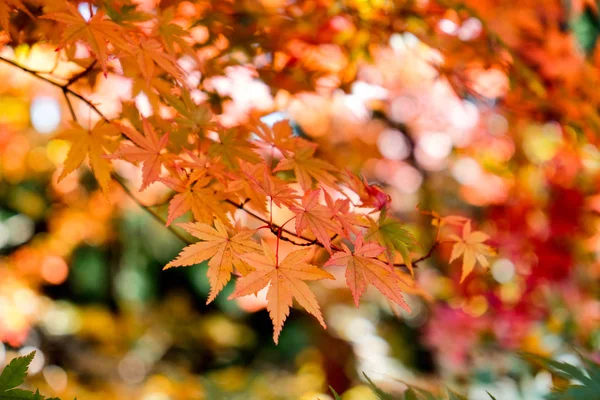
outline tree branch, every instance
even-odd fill
[[[32,70],[20,65],[12,60],[0,57],[0,61],[4,62],[32,75],[41,80],[61,89],[70,111],[73,120],[77,122],[77,118],[72,103],[68,96],[71,95],[83,102],[101,118],[108,123],[110,121],[92,102],[68,87],[77,81],[93,70],[96,63],[95,61],[83,71],[70,78],[65,85],[51,79],[40,75],[37,71]],[[324,245],[315,239],[311,239],[287,229],[271,223],[266,219],[245,207],[246,202],[239,204],[227,198],[226,202],[245,212],[254,218],[268,225],[272,233],[279,236],[280,239],[298,246],[309,246],[316,245],[320,247],[324,247]],[[166,226],[166,221],[157,213],[148,206],[142,203],[116,174],[112,174],[112,177],[138,206],[146,211],[157,221]],[[167,229],[183,242],[188,244],[192,243],[179,232],[173,226],[168,226]],[[430,258],[439,243],[436,241],[427,254],[418,259],[413,261],[413,265]],[[283,233],[307,242],[305,243],[299,243],[288,237],[280,235]],[[394,264],[395,267],[406,267],[406,264]],[[330,240],[333,240],[339,235],[335,234]]]
[[[297,246],[305,246],[318,245],[324,247],[315,239],[307,238],[301,235],[297,235],[296,233],[285,228],[281,228],[281,227],[273,223],[250,210],[244,207],[245,203],[239,204],[226,198],[226,202],[241,210],[242,210],[251,216],[269,226],[269,228],[273,234],[278,235],[280,228],[282,232],[283,232],[299,239],[306,241],[308,243],[298,243],[288,238],[282,236],[280,239],[294,244]]]
[[[151,207],[146,205],[141,202],[127,186],[119,176],[113,173],[111,176],[137,205],[148,213],[158,222],[162,225],[166,225],[166,221],[155,211]],[[173,227],[168,225],[167,229],[174,235],[183,242],[187,244],[193,243],[190,241]]]
[[[67,89],[66,91],[66,87],[63,87],[63,95],[67,104],[73,120],[76,122],[78,122],[78,120],[74,109],[71,101],[68,96],[69,95]]]
[[[73,120],[77,122],[77,118],[71,101],[68,96],[71,95],[82,101],[100,117],[106,122],[111,122],[93,103],[81,95],[73,91],[68,86],[84,76],[92,70],[95,62],[83,71],[73,77],[65,84],[61,84],[49,78],[42,76],[37,72],[20,65],[12,60],[0,56],[0,61],[4,62],[32,75],[41,80],[61,89],[70,111]],[[112,174],[112,178],[118,183],[129,196],[135,202],[142,208],[148,212],[153,218],[166,226],[166,221],[152,209],[140,202],[137,198],[125,184],[117,175]],[[170,226],[166,228],[182,241],[189,244],[191,242],[186,238],[173,227]]]
[[[96,114],[106,122],[110,122],[110,120],[89,100],[84,97],[78,93],[69,88],[68,85],[62,84],[51,79],[40,75],[39,73],[35,71],[25,67],[9,59],[3,58],[5,57],[0,57],[0,61],[4,62],[22,70],[34,76],[39,79],[44,81],[54,86],[71,95],[88,105]]]
[[[65,85],[65,87],[69,87],[70,86],[86,75],[91,72],[97,63],[97,60],[94,60],[89,66],[79,73],[73,76],[69,79]]]

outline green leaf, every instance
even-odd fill
[[[43,397],[37,397],[33,392],[20,389],[12,389],[0,394],[0,400],[36,400],[43,399]]]
[[[35,355],[35,351],[29,354],[29,355],[13,359],[5,368],[0,376],[0,391],[4,392],[11,389],[15,388],[23,383],[27,375],[27,370]]]
[[[375,385],[369,377],[363,372],[363,374],[367,381],[368,385],[373,392],[377,397],[380,400],[395,400],[393,396],[385,392]]]
[[[377,241],[386,248],[386,253],[389,259],[393,261],[394,255],[394,251],[397,251],[402,255],[403,261],[409,268],[412,272],[412,265],[410,255],[410,250],[417,242],[411,233],[405,229],[403,224],[399,221],[392,218],[385,217],[380,220],[378,224],[372,222],[370,229],[365,239]]]
[[[404,400],[418,400],[417,394],[415,392],[412,388],[409,388],[404,394]]]
[[[426,390],[412,387],[416,394],[418,399],[433,400],[439,400],[434,394]]]
[[[590,360],[583,358],[585,368],[583,369],[567,363],[557,361],[536,355],[530,354],[524,354],[524,357],[537,362],[553,373],[569,381],[576,381],[576,383],[571,383],[564,389],[555,391],[547,396],[546,399],[551,400],[596,400],[600,399],[600,381],[597,376],[600,376],[600,365]]]
[[[496,398],[491,394],[487,391],[486,392],[488,395],[492,400],[496,400]]]
[[[466,397],[463,396],[449,389],[447,389],[448,393],[448,400],[467,400]]]
[[[600,32],[600,20],[598,15],[589,7],[585,7],[584,11],[576,19],[572,21],[571,26],[573,32],[579,44],[588,56],[592,54],[595,48]]]
[[[334,396],[334,399],[337,400],[341,400],[341,398],[337,392],[330,386],[329,387],[329,388]]]
[[[584,384],[594,384],[594,383],[583,370],[573,365],[566,363],[557,361],[536,355],[532,354],[527,354],[526,357],[530,359],[534,360],[538,362],[545,368],[565,379],[578,381]]]

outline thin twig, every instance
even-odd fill
[[[111,122],[92,102],[70,89],[67,84],[65,85],[59,83],[40,75],[35,71],[22,66],[15,62],[6,58],[0,57],[0,61],[4,62],[20,69],[52,85],[61,89],[70,111],[73,120],[78,121],[71,101],[68,96],[69,94],[84,102],[93,111],[106,122]],[[165,220],[153,210],[142,203],[138,199],[117,175],[112,174],[113,179],[115,180],[132,199],[135,202],[142,208],[146,210],[152,217],[163,225],[166,224]],[[176,236],[185,243],[190,243],[190,241],[169,225],[168,229]],[[74,82],[85,75],[82,73],[76,76],[76,79],[71,78],[72,82]],[[88,72],[94,67],[91,64],[86,70]]]
[[[35,71],[18,64],[14,61],[7,59],[3,57],[0,57],[0,61],[4,62],[20,69],[23,71],[28,73],[54,86],[59,88],[64,91],[87,104],[90,109],[92,110],[101,118],[106,122],[111,122],[92,102],[73,90],[60,83],[46,77],[42,76]]]
[[[78,120],[74,109],[71,101],[68,96],[69,96],[69,94],[65,87],[63,87],[63,93],[65,100],[67,104],[73,120],[76,122],[78,122]]]
[[[112,177],[121,187],[138,206],[143,209],[148,213],[158,222],[162,225],[166,225],[166,221],[155,211],[151,207],[146,205],[141,202],[127,186],[119,176],[113,173]],[[173,227],[169,225],[168,230],[172,233],[183,242],[188,244],[193,243],[190,241]]]
[[[244,207],[245,203],[239,204],[232,200],[226,199],[226,202],[245,212],[256,219],[270,226],[271,231],[277,236],[280,227],[250,210]],[[311,239],[295,233],[287,229],[283,228],[282,231],[299,239],[304,240],[309,243],[299,244],[296,245],[300,246],[308,246],[316,244],[322,246],[316,239]],[[282,240],[290,241],[292,240],[286,240],[286,238],[282,237]]]
[[[91,72],[97,63],[97,60],[94,60],[89,66],[79,73],[73,76],[69,79],[65,85],[65,87],[68,87],[86,75]]]
[[[425,255],[417,259],[412,261],[412,265],[414,266],[418,263],[424,261],[428,259],[432,256],[434,252],[437,248],[439,246],[440,242],[436,241]],[[402,268],[403,267],[407,267],[409,266],[405,263],[396,263],[398,264],[393,264],[394,267]]]
[[[83,71],[68,80],[67,84],[61,84],[19,64],[3,57],[0,57],[0,61],[4,62],[20,69],[56,87],[60,88],[64,96],[72,116],[75,121],[77,120],[72,103],[68,97],[69,94],[82,101],[101,118],[106,122],[111,122],[91,101],[69,88],[69,85],[75,82],[93,69],[94,62]],[[245,212],[256,219],[268,225],[272,233],[276,235],[282,240],[289,242],[297,246],[309,246],[316,245],[322,247],[325,246],[316,239],[311,239],[284,228],[276,225],[245,207],[247,200],[240,204],[226,198],[226,202]],[[117,175],[112,174],[113,179],[119,184],[132,200],[145,210],[157,221],[166,226],[165,220],[157,213],[149,207],[140,202],[133,193]],[[171,226],[168,229],[184,243],[192,243]],[[438,244],[437,241],[426,255],[414,261],[413,265],[430,257]],[[282,235],[282,232],[299,239],[306,241],[306,243],[299,243],[289,238]],[[402,267],[406,267],[406,264],[396,264],[393,266]],[[336,239],[337,235],[336,233],[330,240]]]

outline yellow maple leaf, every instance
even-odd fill
[[[477,261],[483,267],[490,266],[486,257],[493,256],[496,254],[495,250],[490,246],[484,243],[490,236],[483,232],[471,230],[471,222],[470,220],[463,224],[462,238],[454,234],[449,236],[449,239],[455,243],[453,247],[450,259],[450,263],[462,256],[463,260],[461,283],[472,271]]]
[[[119,144],[120,132],[116,127],[101,120],[91,130],[87,130],[75,122],[71,122],[71,128],[64,131],[54,138],[70,141],[72,145],[65,161],[62,172],[58,179],[59,182],[70,173],[79,167],[88,155],[92,171],[102,189],[106,191],[110,178],[110,162],[105,156],[116,150]]]
[[[251,239],[255,231],[244,229],[232,235],[229,234],[226,227],[220,220],[216,219],[214,228],[207,224],[201,223],[178,224],[191,234],[203,241],[188,246],[183,249],[175,260],[168,263],[164,269],[181,266],[188,266],[209,260],[207,274],[211,288],[207,304],[213,301],[225,285],[231,278],[234,266],[238,272],[244,275],[248,274],[251,270],[248,265],[239,257],[247,253],[261,253],[261,246]]]
[[[161,178],[161,181],[172,189],[178,192],[171,200],[169,204],[168,215],[166,225],[169,226],[174,220],[190,210],[191,210],[195,220],[199,222],[208,223],[212,223],[214,216],[227,224],[228,219],[227,216],[226,203],[222,202],[224,197],[222,192],[216,190],[209,184],[212,178],[210,176],[198,175],[194,177],[188,177],[184,174],[178,177],[170,176],[165,178]]]
[[[270,247],[263,240],[262,244],[264,255],[252,254],[246,254],[240,257],[256,270],[236,281],[236,289],[229,298],[233,298],[253,294],[268,286],[267,299],[267,308],[274,325],[274,341],[278,344],[278,339],[284,323],[289,313],[293,298],[309,313],[316,317],[322,326],[326,328],[317,300],[304,281],[310,280],[335,279],[332,275],[318,267],[305,262],[310,253],[310,248],[295,251],[289,254],[281,263]]]

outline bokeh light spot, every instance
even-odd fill
[[[68,275],[68,267],[64,259],[60,257],[54,256],[49,256],[44,259],[42,264],[41,273],[42,277],[49,283],[57,285],[63,283],[66,279]]]
[[[40,96],[33,100],[30,107],[30,114],[31,122],[35,130],[43,134],[48,134],[54,132],[58,127],[61,121],[61,111],[59,103],[55,98],[46,96]]]

